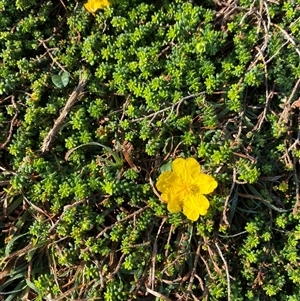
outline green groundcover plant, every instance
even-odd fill
[[[0,300],[225,300],[265,300],[300,301],[300,276],[299,171],[300,3],[293,0],[171,1],[113,0],[110,5],[91,12],[84,8],[85,1],[67,0],[0,0],[0,207]],[[170,170],[171,163],[179,157],[197,159],[203,173],[213,177],[219,185],[212,194],[207,195],[210,205],[206,214],[193,222],[181,212],[170,213],[155,186],[159,175]]]

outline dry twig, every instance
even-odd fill
[[[182,98],[174,104],[170,106],[153,113],[150,114],[146,116],[143,116],[143,117],[131,120],[131,122],[135,122],[142,121],[145,119],[148,119],[152,117],[152,118],[149,123],[150,123],[155,119],[158,114],[163,113],[169,110],[171,110],[171,111],[168,116],[164,121],[165,122],[170,118],[176,106],[176,114],[178,117],[179,113],[179,109],[181,104],[186,100],[197,97],[203,95],[205,95],[205,92],[201,92],[199,93],[198,93],[186,96]]]
[[[224,206],[222,218],[225,224],[229,226],[229,224],[226,213],[227,211],[229,202],[235,186],[236,184],[236,168],[234,168],[233,171],[233,178],[231,187],[229,192],[226,198]]]
[[[10,123],[10,127],[8,136],[6,140],[3,144],[0,145],[0,149],[5,149],[6,145],[10,142],[12,136],[13,130],[13,128],[15,124],[16,118],[17,120],[18,112],[19,112],[16,104],[14,98],[15,98],[14,95],[11,95],[11,99],[14,109],[15,107],[16,112],[13,117]]]
[[[42,46],[46,49],[47,53],[55,64],[62,70],[66,72],[67,72],[65,68],[58,62],[56,60],[53,56],[51,52],[53,50],[57,49],[59,48],[52,49],[54,48],[48,48],[45,42],[46,41],[47,41],[52,38],[50,37],[49,39],[45,40],[38,39],[38,40],[40,43],[40,45],[44,45]]]
[[[148,293],[149,293],[154,296],[166,301],[172,301],[172,300],[158,292],[155,291],[147,287],[146,288]]]
[[[299,179],[297,173],[296,168],[294,168],[293,173],[295,182],[296,190],[296,202],[293,209],[293,214],[296,215],[298,214],[300,206],[300,202],[299,185]],[[293,157],[293,161],[294,167],[296,164],[296,159],[297,158]]]
[[[50,143],[52,142],[53,138],[57,132],[58,132],[61,127],[64,120],[77,99],[81,98],[83,94],[83,90],[86,84],[86,79],[85,77],[80,80],[78,85],[72,93],[69,98],[59,117],[56,120],[53,127],[48,133],[46,137],[44,139],[43,144],[41,148],[41,150],[43,153],[49,150]]]
[[[151,266],[149,276],[149,283],[151,283],[151,289],[154,290],[155,274],[156,257],[157,255],[157,242],[158,238],[163,226],[167,219],[168,218],[164,218],[162,221],[157,233],[156,237],[154,242],[152,255],[151,262]]]
[[[223,262],[225,268],[227,281],[227,289],[228,301],[232,300],[231,299],[230,281],[230,277],[228,269],[228,266],[226,261],[216,241],[215,244],[215,245]]]
[[[196,255],[194,261],[193,269],[192,269],[191,273],[187,290],[187,295],[192,294],[192,287],[194,283],[194,278],[196,277],[198,279],[202,290],[204,291],[203,283],[201,278],[196,274],[196,270],[198,263],[198,262],[200,255],[201,248],[201,244],[199,243],[197,248]],[[197,275],[198,277],[195,276]]]

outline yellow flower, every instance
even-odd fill
[[[84,4],[85,8],[91,13],[94,15],[95,15],[95,12],[99,9],[103,9],[111,4],[109,2],[108,0],[88,0],[88,2]]]
[[[193,158],[184,159],[182,158],[176,158],[172,164],[172,171],[165,172],[160,175],[156,184],[157,189],[162,193],[161,199],[167,203],[168,210],[172,213],[180,212],[182,210],[189,220],[196,221],[199,217],[199,215],[205,215],[209,207],[209,201],[204,195],[212,192],[216,188],[218,184],[212,176],[201,173],[199,163]]]

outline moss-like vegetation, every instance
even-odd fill
[[[299,161],[300,9],[298,1],[248,1],[178,0],[168,1],[116,0],[94,16],[85,10],[83,1],[59,0],[0,0],[0,184],[3,189],[0,193],[0,300],[211,300],[263,300],[300,301],[299,241],[300,237]],[[194,157],[200,162],[203,171],[214,176],[219,183],[215,193],[208,196],[211,204],[208,214],[191,223],[182,213],[170,214],[156,195],[155,183],[159,174],[176,157]]]

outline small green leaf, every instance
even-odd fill
[[[55,86],[59,88],[63,88],[67,86],[69,82],[69,73],[65,71],[64,72],[60,72],[59,74],[52,75],[52,81]]]
[[[34,283],[33,283],[28,279],[26,277],[26,282],[27,286],[37,293],[39,293],[39,291],[37,287],[36,287]]]
[[[65,87],[68,85],[69,81],[69,73],[65,71],[64,71],[61,76],[61,80],[63,84],[64,88]]]
[[[55,86],[59,88],[63,88],[63,84],[61,78],[61,76],[57,75],[52,75],[52,81]]]
[[[169,161],[161,166],[160,169],[161,173],[168,171],[171,171],[172,169],[172,160]]]

